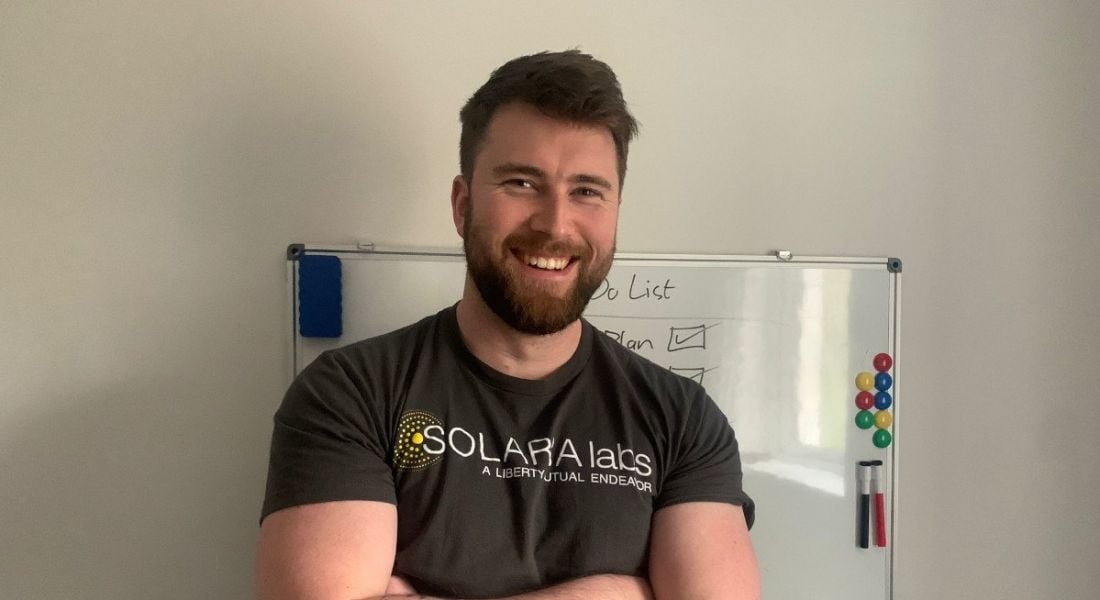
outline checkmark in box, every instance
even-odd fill
[[[671,352],[688,349],[699,348],[706,349],[706,330],[709,328],[704,325],[689,327],[671,327],[667,347],[667,351]]]
[[[692,367],[690,368],[674,367],[669,366],[669,370],[674,373],[695,381],[701,385],[703,384],[703,379],[705,374],[708,370],[702,367]]]

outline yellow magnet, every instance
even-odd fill
[[[858,388],[862,391],[870,391],[874,386],[874,376],[868,372],[860,372],[857,376],[855,381]]]

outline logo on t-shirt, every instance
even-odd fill
[[[541,437],[523,442],[509,436],[505,444],[482,432],[472,432],[460,426],[445,427],[442,420],[423,410],[409,410],[401,417],[394,447],[394,465],[400,469],[421,469],[437,463],[448,453],[461,460],[479,460],[482,464],[482,474],[499,478],[534,478],[549,482],[570,482],[635,487],[638,491],[653,493],[653,458],[616,442],[613,447],[605,447],[593,441],[574,441],[568,437]]]
[[[423,468],[439,462],[443,457],[439,454],[430,454],[424,451],[425,435],[425,430],[430,427],[442,427],[442,421],[427,412],[419,410],[406,411],[399,421],[397,438],[394,447],[394,463],[398,468],[411,469]]]

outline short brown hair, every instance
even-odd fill
[[[629,142],[637,134],[638,124],[627,109],[618,80],[610,66],[576,49],[559,52],[543,52],[513,59],[494,71],[487,82],[474,93],[461,110],[460,167],[463,178],[471,182],[475,158],[484,140],[490,121],[498,108],[511,102],[523,102],[533,106],[547,116],[586,125],[601,125],[608,128],[616,147],[619,182],[621,188],[625,178]]]

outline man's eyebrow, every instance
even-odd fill
[[[610,182],[605,178],[590,174],[579,174],[570,178],[571,183],[585,183],[595,185],[604,188],[609,191],[613,191],[614,188]]]
[[[520,163],[504,163],[494,167],[492,170],[493,175],[499,177],[516,174],[520,174],[538,178],[545,179],[546,174],[540,169],[534,166]]]
[[[542,170],[535,166],[521,163],[512,163],[503,163],[492,168],[492,174],[496,177],[503,177],[516,174],[525,175],[540,179],[546,179],[546,173]],[[614,187],[609,180],[594,174],[585,174],[581,173],[573,176],[569,178],[570,183],[580,183],[593,185],[604,188],[609,191],[613,191]]]

